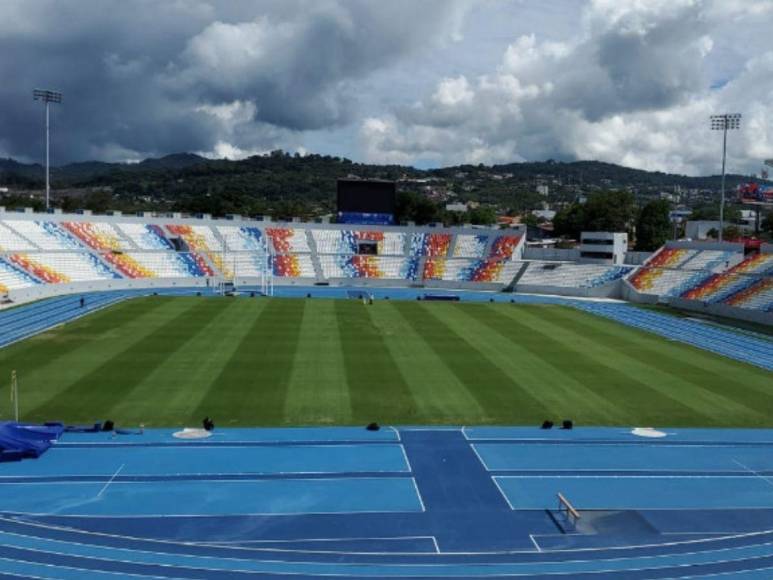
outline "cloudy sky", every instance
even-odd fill
[[[133,160],[187,150],[213,157],[238,158],[275,149],[346,156],[358,161],[393,162],[429,167],[467,162],[490,163],[548,159],[598,159],[634,167],[691,174],[717,173],[721,149],[720,135],[709,131],[708,115],[719,112],[743,113],[742,130],[729,136],[730,170],[756,172],[762,159],[773,157],[773,0],[147,0],[0,0],[0,156],[38,162],[42,151],[42,106],[31,99],[32,88],[53,88],[64,92],[64,103],[54,111],[54,161]]]

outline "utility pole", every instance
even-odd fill
[[[723,130],[722,170],[721,189],[720,217],[719,242],[723,242],[724,218],[726,161],[727,133],[728,130],[740,129],[741,114],[723,114],[719,115],[712,115],[710,118],[712,130]]]
[[[47,212],[50,208],[50,116],[49,107],[50,103],[62,103],[62,93],[57,91],[37,89],[33,89],[33,96],[34,100],[41,100],[45,105],[45,140],[46,144],[45,161],[45,169],[46,191],[45,205]]]

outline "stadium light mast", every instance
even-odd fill
[[[740,129],[741,114],[722,114],[720,115],[712,115],[710,118],[712,130],[719,130],[723,131],[722,175],[721,182],[720,226],[719,231],[719,241],[723,242],[724,216],[725,194],[725,179],[726,157],[727,134],[728,130],[735,130]]]
[[[50,205],[50,143],[49,138],[50,134],[49,107],[50,103],[62,103],[62,93],[57,91],[38,89],[33,89],[33,99],[42,101],[45,105],[45,122],[46,144],[46,167],[45,171],[46,183],[46,209],[48,212]]]

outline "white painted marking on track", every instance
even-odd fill
[[[747,471],[762,479],[773,487],[773,482],[770,478],[766,477],[737,460],[732,458],[732,461]]]
[[[233,540],[215,541],[189,542],[197,545],[202,544],[207,545],[250,544],[273,543],[291,543],[314,542],[331,542],[354,541],[396,541],[422,539],[431,539],[435,536],[424,536],[419,535],[415,536],[374,536],[352,537],[325,537],[274,539]]]
[[[99,492],[96,497],[100,498],[109,486],[118,475],[124,468],[126,464],[122,464],[105,484]]]
[[[433,535],[431,538],[433,542],[436,554],[437,553],[441,553],[436,537]]]
[[[476,456],[486,471],[488,472],[492,471],[487,465],[478,452],[474,444],[470,444],[470,446]],[[495,471],[503,471],[501,470],[492,470]]]
[[[421,510],[422,512],[426,512],[426,510],[425,505],[416,481],[413,477],[411,479],[413,483],[415,490],[421,506]]]
[[[136,536],[89,531],[58,524],[50,524],[26,520],[17,515],[6,517],[0,515],[0,521],[8,521],[31,527],[52,530],[62,530],[84,535],[145,542],[154,545],[196,545],[198,542],[190,542],[138,537]],[[712,543],[718,540],[739,539],[749,539],[761,536],[771,536],[772,529],[752,532],[745,532],[717,538],[701,538],[694,540],[685,540],[653,544],[640,544],[629,546],[609,546],[601,548],[594,547],[586,548],[569,548],[551,549],[550,552],[571,553],[597,552],[601,550],[627,550],[633,548],[645,548],[671,546],[677,546]],[[466,555],[493,555],[533,553],[533,550],[517,550],[497,550],[470,552],[458,551],[447,551],[443,554]],[[242,550],[250,548],[233,547],[224,545],[220,547],[225,550]],[[414,553],[388,552],[380,555],[413,555]],[[11,535],[25,537],[39,537],[13,532],[2,532]],[[548,536],[564,536],[568,534],[534,534],[539,537]],[[760,546],[773,546],[770,541],[752,545]],[[289,552],[305,552],[305,550],[282,550]],[[78,542],[73,542],[80,545],[94,545]],[[157,552],[151,551],[149,553],[167,553],[162,551]],[[723,548],[719,551],[728,550]]]
[[[492,477],[492,480],[495,484],[498,490],[507,503],[507,504],[511,510],[515,509],[511,503],[509,499],[500,486],[498,481],[498,477]]]
[[[395,433],[395,434],[397,438],[397,442],[401,442],[401,437],[399,432],[395,427],[391,426],[388,427]]]
[[[538,552],[542,552],[542,550],[535,538],[533,534],[529,534],[529,537],[531,541],[534,545]]]
[[[400,444],[400,448],[401,448],[406,465],[409,473],[413,473],[412,465],[411,464],[407,455],[407,453],[404,447],[404,445]]]

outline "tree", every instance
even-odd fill
[[[490,225],[496,223],[496,214],[493,208],[488,206],[479,206],[468,211],[466,215],[469,223],[479,225]]]
[[[575,203],[570,206],[559,211],[554,218],[554,231],[556,235],[573,239],[579,239],[584,227],[585,219],[585,215],[584,204]]]
[[[585,204],[575,203],[561,211],[553,218],[556,235],[578,239],[582,231],[626,232],[630,229],[630,225],[635,215],[635,203],[633,194],[626,191],[604,191],[593,194]]]
[[[715,221],[719,220],[720,214],[720,205],[715,203],[716,204],[705,204],[694,208],[690,216],[690,220],[697,221]],[[741,218],[740,209],[736,206],[726,204],[724,210],[724,220],[727,222],[732,222],[737,221]]]
[[[86,195],[83,200],[83,207],[97,213],[104,213],[111,208],[112,202],[112,195],[105,191],[93,191]]]
[[[668,240],[671,229],[671,224],[669,216],[670,206],[669,202],[665,200],[654,200],[645,205],[642,209],[637,222],[636,235],[636,251],[653,251],[660,247]]]
[[[537,226],[539,222],[538,218],[534,214],[529,212],[522,216],[522,223],[528,226]]]
[[[725,227],[723,231],[723,241],[731,241],[740,239],[742,237],[742,233],[739,227],[731,224],[731,225]]]
[[[627,191],[604,191],[592,194],[585,205],[584,231],[628,232],[636,212],[635,200],[632,193]]]
[[[398,192],[396,207],[396,219],[398,223],[402,223],[412,221],[418,225],[422,225],[437,221],[440,215],[439,208],[430,200],[425,197],[414,192],[406,192]]]

